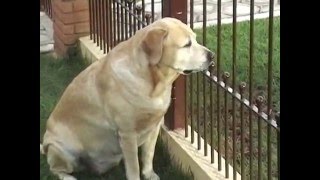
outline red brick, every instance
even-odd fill
[[[54,0],[53,0],[52,4],[54,5],[52,6],[58,8],[61,12],[65,13],[69,13],[73,12],[73,2],[71,1]]]
[[[65,45],[59,37],[54,35],[54,49],[56,53],[60,56],[66,57],[67,53],[69,48],[73,46],[74,45]]]
[[[84,10],[88,10],[89,8],[88,0],[77,0],[73,2],[73,11],[75,12]]]
[[[74,34],[75,30],[74,25],[72,24],[65,24],[60,21],[60,19],[56,18],[54,22],[63,33],[64,34],[68,34],[66,35],[70,34]]]
[[[90,31],[89,22],[85,22],[83,23],[79,23],[75,24],[75,33],[88,33]]]
[[[72,24],[82,22],[88,22],[89,20],[89,12],[88,10],[82,11],[71,13],[63,13],[56,10],[55,9],[56,17],[56,18],[60,19],[62,23],[67,24]]]
[[[58,56],[62,56],[66,55],[67,50],[67,46],[65,46],[57,36],[54,36],[54,50],[57,54]]]
[[[53,26],[54,34],[58,36],[65,45],[71,45],[76,43],[78,37],[74,34],[70,35],[66,34],[63,33],[56,24],[53,24]]]
[[[89,10],[82,10],[84,11],[74,12],[74,23],[85,22],[89,22]]]

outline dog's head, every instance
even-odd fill
[[[181,74],[188,74],[192,72],[196,72],[206,70],[209,66],[213,64],[214,57],[214,53],[205,47],[197,43],[196,39],[196,35],[187,25],[176,19],[172,18],[164,18],[157,21],[150,25],[145,29],[143,37],[141,43],[141,47],[143,51],[146,55],[149,62],[152,65],[166,66],[172,69]]]

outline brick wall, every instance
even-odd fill
[[[78,38],[89,34],[89,9],[88,0],[52,0],[53,18],[52,16],[53,21],[53,25],[54,35],[53,34],[54,42],[54,48],[56,53],[60,56],[64,56],[68,55],[68,50],[76,45]]]

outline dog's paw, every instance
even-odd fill
[[[144,174],[144,179],[147,180],[160,180],[160,177],[153,171],[152,171],[149,173]]]

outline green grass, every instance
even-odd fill
[[[262,90],[261,94],[266,98],[268,70],[268,24],[269,19],[264,19],[260,20],[255,20],[254,25],[254,40],[253,73],[253,88],[258,91]],[[242,82],[247,82],[247,91],[249,84],[249,62],[250,22],[247,21],[238,23],[237,28],[237,36],[236,76],[236,88]],[[273,34],[274,38],[273,45],[273,71],[272,75],[273,79],[273,103],[276,110],[280,111],[280,39],[280,17],[276,17],[274,20],[274,27]],[[231,77],[228,82],[232,82],[233,49],[233,35],[231,23],[226,25],[222,25],[221,32],[221,66],[222,72],[230,72]],[[217,53],[217,26],[207,28],[207,47]],[[198,41],[202,42],[202,29],[200,30],[196,30]]]
[[[189,111],[188,120],[191,125],[191,113],[194,124],[195,131],[199,132],[203,138],[206,134],[207,143],[211,143],[212,138],[214,148],[218,151],[217,112],[217,106],[216,102],[217,98],[217,86],[213,85],[211,90],[208,79],[203,80],[203,76],[199,74],[188,77],[188,107]],[[235,128],[233,128],[232,109],[232,97],[221,90],[219,95],[220,99],[220,113],[221,121],[220,130],[221,139],[220,143],[222,156],[228,155],[228,162],[233,165],[233,150],[235,150],[235,165],[238,172],[240,172],[241,153],[240,150],[241,141],[240,140],[242,132],[245,140],[244,145],[244,173],[247,178],[250,173],[250,163],[249,143],[251,139],[249,132],[249,111],[244,107],[243,116],[243,120],[245,128],[241,131],[240,104],[237,100],[235,106]],[[263,19],[254,21],[255,34],[254,37],[254,53],[253,76],[253,100],[260,95],[267,99],[268,56],[268,19]],[[249,42],[250,22],[241,22],[237,24],[237,45],[236,68],[236,91],[240,92],[238,88],[240,82],[247,82],[247,91],[243,94],[248,100],[249,70]],[[280,17],[274,18],[274,37],[273,60],[273,87],[272,89],[273,107],[275,111],[280,111]],[[233,39],[232,24],[222,25],[221,32],[221,73],[230,71],[229,86],[232,85],[233,47]],[[253,179],[257,179],[258,165],[258,120],[256,116],[253,116],[253,131],[252,138],[253,142],[252,165],[253,170],[252,174]],[[267,126],[265,122],[261,122],[261,159],[262,179],[267,179]],[[271,145],[272,149],[271,154],[272,177],[277,178],[277,151],[276,130],[272,129],[271,136]],[[217,26],[207,28],[206,46],[213,51],[217,53]],[[202,42],[202,29],[196,29],[197,38],[200,43]],[[263,104],[262,111],[266,113],[266,100]],[[236,144],[235,148],[233,148],[233,139],[235,139]],[[213,107],[209,107],[212,100]],[[216,68],[213,74],[217,74]],[[199,127],[196,121],[199,120]],[[234,138],[232,132],[236,134]],[[213,96],[209,97],[212,92]],[[191,82],[193,87],[191,89]],[[211,128],[213,130],[211,135]]]
[[[50,114],[60,97],[62,93],[66,87],[78,73],[86,67],[81,58],[76,57],[71,59],[65,60],[56,60],[49,56],[40,56],[40,137],[41,141],[44,133],[46,121]],[[154,166],[155,172],[159,175],[161,179],[172,180],[189,180],[193,179],[191,175],[187,175],[181,172],[180,168],[172,163],[169,156],[167,148],[160,140],[157,144],[156,149],[154,160]],[[98,176],[84,172],[75,175],[80,180],[100,180],[104,179],[113,180],[125,180],[125,172],[123,163],[101,176]],[[57,180],[57,178],[50,173],[49,167],[46,161],[46,157],[40,154],[40,180]]]

